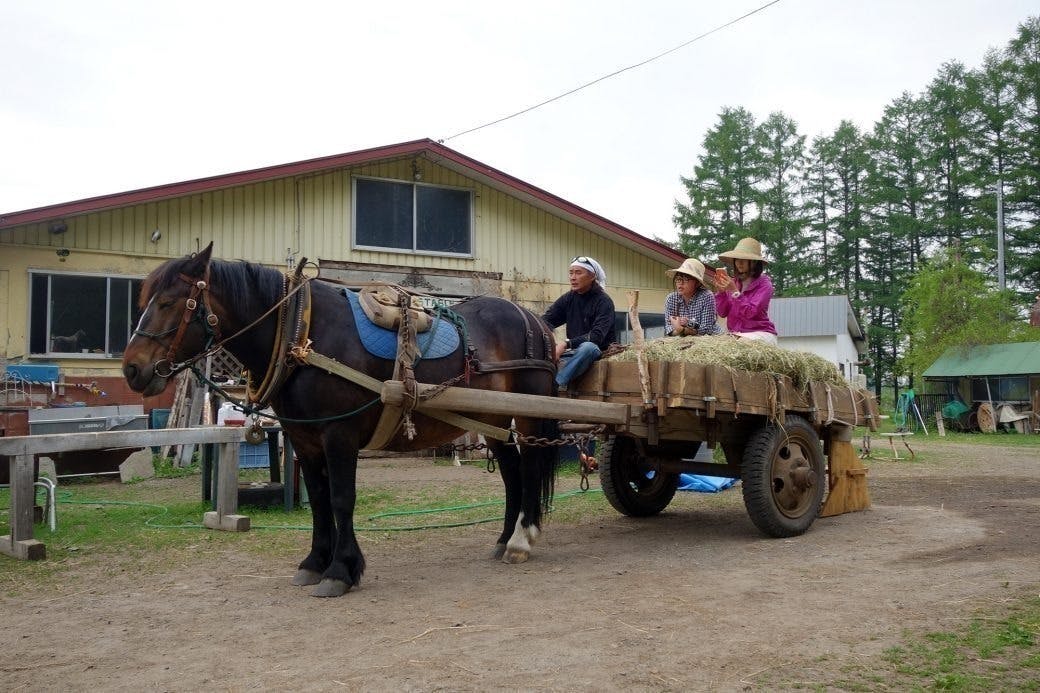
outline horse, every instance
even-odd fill
[[[81,348],[81,344],[85,341],[87,335],[86,331],[80,329],[71,335],[67,336],[54,336],[53,339],[52,351],[57,352],[79,352]]]
[[[393,379],[396,361],[370,355],[363,345],[343,287],[331,281],[297,275],[300,285],[290,291],[292,277],[255,263],[214,259],[211,242],[203,251],[164,262],[145,278],[140,296],[141,317],[123,354],[123,374],[130,388],[148,397],[162,393],[175,374],[222,345],[248,369],[252,389],[256,374],[269,374],[289,358],[278,348],[280,325],[290,322],[274,306],[285,306],[303,284],[309,289],[310,313],[307,347],[380,382]],[[311,586],[314,597],[338,597],[359,585],[366,563],[354,532],[357,455],[376,430],[385,406],[371,389],[304,362],[283,371],[268,399],[299,459],[312,511],[311,547],[292,579],[293,586]],[[555,347],[550,327],[528,310],[502,298],[481,295],[451,307],[459,327],[440,325],[438,329],[458,329],[461,344],[452,354],[439,358],[420,358],[414,365],[415,382],[538,395],[555,395]],[[532,444],[539,438],[553,440],[559,431],[557,420],[480,413],[469,415],[480,422],[513,430],[516,435],[506,442],[488,439],[505,487],[504,523],[490,557],[511,564],[527,561],[552,499],[559,458],[558,446]],[[459,427],[412,410],[413,432],[400,425],[383,449],[404,453],[447,444],[464,433]]]

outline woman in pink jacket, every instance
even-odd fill
[[[755,238],[744,238],[730,251],[720,254],[720,260],[733,269],[733,277],[729,276],[723,268],[715,274],[717,315],[727,318],[727,328],[730,333],[738,337],[763,341],[774,345],[778,344],[776,329],[768,315],[768,309],[773,290],[771,279],[763,272],[767,262],[762,255],[761,245]]]

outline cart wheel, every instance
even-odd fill
[[[679,484],[679,474],[653,470],[639,450],[634,438],[627,436],[610,436],[604,443],[599,457],[601,486],[610,504],[622,514],[634,517],[644,517],[657,514],[667,507],[674,496]]]
[[[804,418],[788,414],[784,428],[771,423],[757,430],[746,445],[742,467],[742,487],[745,506],[753,523],[764,533],[773,537],[790,537],[802,534],[808,529],[818,514],[826,487],[825,461],[817,434]]]

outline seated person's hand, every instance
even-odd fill
[[[566,350],[566,342],[556,342],[555,348],[556,360],[558,361],[562,355]]]

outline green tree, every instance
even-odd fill
[[[965,84],[969,108],[967,130],[972,142],[968,156],[968,165],[974,173],[974,184],[977,190],[970,209],[965,211],[968,224],[980,233],[986,247],[996,250],[997,210],[998,188],[1003,195],[1009,173],[1010,163],[1013,159],[1009,134],[1010,122],[1014,116],[1015,108],[1011,63],[1001,51],[991,50],[986,53],[982,66],[967,75]]]
[[[823,277],[822,288],[827,291],[839,291],[848,295],[857,311],[862,307],[862,244],[865,237],[863,188],[868,160],[861,133],[853,123],[844,119],[831,137],[816,137],[810,150],[806,176],[804,210],[820,249],[817,257]]]
[[[967,72],[961,63],[951,62],[942,66],[922,97],[925,164],[932,174],[929,182],[934,185],[934,199],[922,211],[929,229],[928,235],[940,241],[942,247],[950,247],[954,241],[961,241],[965,248],[976,247],[970,240],[979,235],[979,231],[971,222],[972,205],[979,183],[970,166],[972,141],[969,136],[970,112],[969,92],[967,86]]]
[[[758,201],[759,215],[750,223],[751,234],[766,246],[771,255],[772,263],[770,273],[777,295],[806,294],[806,285],[818,275],[818,268],[808,255],[813,238],[805,232],[806,222],[802,214],[800,197],[805,161],[805,136],[798,133],[796,122],[782,113],[774,112],[755,130],[762,164]]]
[[[688,197],[688,203],[675,202],[673,221],[679,229],[680,249],[689,256],[699,258],[716,257],[718,253],[749,233],[749,227],[759,195],[755,187],[762,176],[762,160],[757,141],[755,120],[750,112],[742,108],[727,108],[722,109],[718,124],[708,132],[703,141],[703,152],[699,158],[692,177],[680,177]]]
[[[1012,66],[1012,81],[1015,93],[1016,113],[1011,122],[1010,134],[1013,141],[1014,159],[1009,176],[1009,203],[1014,223],[1008,225],[1008,278],[1022,289],[1021,297],[1027,301],[1036,287],[1040,285],[1040,17],[1031,17],[1018,27],[1018,33],[1009,44],[1007,54]]]
[[[1020,341],[1027,338],[1027,324],[1017,318],[1018,310],[1014,293],[1010,291],[997,291],[992,276],[971,268],[958,252],[941,251],[930,261],[924,264],[911,280],[902,298],[905,313],[903,327],[909,338],[909,345],[904,358],[903,371],[918,377],[950,347],[964,347]]]
[[[803,210],[807,227],[818,243],[813,252],[819,263],[816,280],[806,283],[811,290],[825,293],[833,290],[839,285],[837,269],[832,261],[834,243],[837,236],[837,184],[831,163],[833,159],[832,139],[822,135],[814,138],[808,151],[803,188]]]
[[[922,102],[905,93],[885,108],[881,119],[866,138],[867,164],[864,198],[868,207],[866,214],[869,231],[863,241],[861,252],[864,280],[859,283],[871,308],[868,312],[875,392],[879,394],[886,383],[894,387],[899,374],[899,363],[906,345],[902,332],[902,308],[899,299],[905,289],[908,278],[914,274],[929,240],[928,228],[923,217],[926,204],[930,201],[931,178],[921,145],[924,135],[924,111]]]

